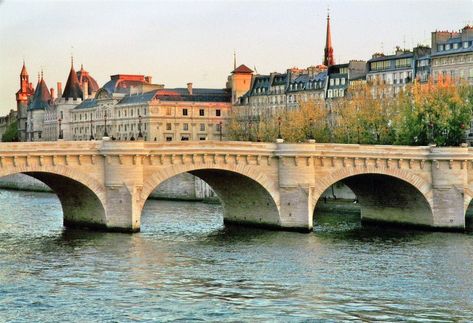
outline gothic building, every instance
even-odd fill
[[[17,117],[18,121],[17,125],[19,140],[22,141],[26,141],[27,114],[27,110],[32,98],[35,91],[32,85],[29,81],[29,76],[26,68],[24,60],[23,65],[20,74],[20,89],[16,92],[17,110]]]

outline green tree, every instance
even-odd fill
[[[14,142],[18,141],[18,140],[17,121],[15,121],[7,127],[7,128],[1,139],[2,139],[2,142]]]

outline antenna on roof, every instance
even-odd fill
[[[233,54],[234,58],[233,56],[234,63],[233,61],[234,65],[234,71],[236,68],[236,53],[235,49]]]
[[[73,51],[74,47],[72,45],[71,47],[71,68],[73,68]]]

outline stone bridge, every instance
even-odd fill
[[[465,228],[465,214],[473,195],[473,150],[463,147],[454,148],[320,144],[253,143],[245,142],[189,142],[169,143],[100,141],[77,142],[0,143],[0,177],[17,173],[23,173],[43,181],[55,191],[62,205],[65,226],[77,226],[129,232],[139,231],[142,210],[150,193],[165,180],[184,172],[188,172],[203,179],[213,188],[220,198],[224,207],[224,221],[290,230],[308,231],[312,229],[315,206],[324,191],[336,182],[344,182],[357,196],[360,204],[362,220],[412,225],[447,230],[461,230]]]

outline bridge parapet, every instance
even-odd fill
[[[402,193],[401,181],[426,201],[422,220],[414,220],[422,224],[443,228],[461,228],[464,224],[464,213],[473,195],[473,149],[464,147],[442,147],[426,146],[420,147],[373,145],[345,145],[341,144],[225,142],[217,141],[159,143],[139,141],[128,142],[112,141],[62,142],[0,143],[0,176],[21,172],[30,174],[45,173],[60,175],[81,183],[92,190],[104,206],[105,225],[110,228],[120,228],[131,231],[139,231],[141,210],[149,194],[163,181],[180,173],[190,172],[208,180],[227,198],[227,204],[235,208],[230,213],[233,220],[251,223],[256,222],[285,228],[312,229],[312,215],[317,201],[325,190],[336,182],[346,180],[354,185],[363,184],[359,177],[374,178],[382,174],[387,182],[391,177],[398,180],[393,191]],[[389,200],[378,196],[378,200],[370,199],[376,212],[382,212],[380,201],[395,207],[392,194]],[[253,215],[247,214],[258,204],[257,197],[266,205]],[[400,209],[408,197],[404,196],[397,204]],[[403,221],[409,221],[405,211],[405,217],[397,217]],[[271,212],[277,212],[277,217],[269,216]],[[252,207],[243,204],[251,200]],[[74,212],[76,219],[79,213],[76,208]],[[377,216],[374,211],[365,214]],[[418,205],[411,200],[408,205]],[[363,186],[363,194],[369,191]],[[75,200],[69,196],[68,201]]]

